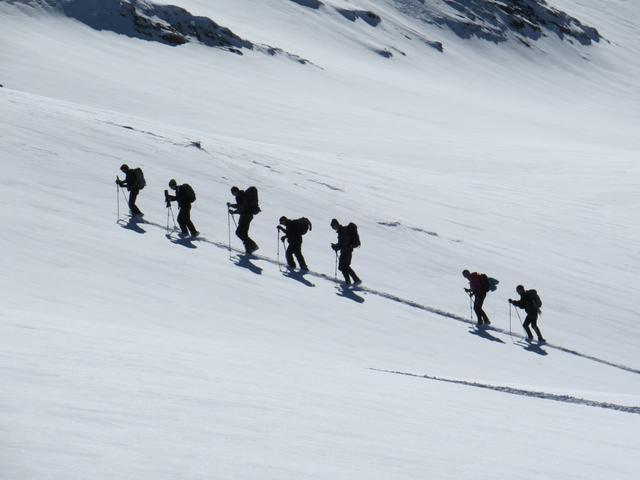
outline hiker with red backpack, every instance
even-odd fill
[[[287,239],[288,245],[286,252],[286,256],[288,267],[292,270],[296,268],[295,256],[302,271],[309,271],[301,250],[303,237],[308,231],[312,229],[312,225],[309,219],[305,217],[292,220],[283,215],[279,220],[279,224],[276,228],[285,234],[281,239],[283,243]]]
[[[338,242],[331,245],[333,250],[340,253],[338,264],[338,268],[344,276],[346,285],[351,285],[352,281],[354,285],[360,284],[361,280],[356,274],[351,267],[353,249],[360,247],[360,241],[357,227],[353,222],[345,226],[341,225],[336,218],[331,220],[330,226],[338,233]]]
[[[483,304],[487,294],[490,291],[495,291],[498,281],[483,274],[476,272],[471,272],[465,269],[462,273],[465,278],[469,281],[469,288],[465,288],[465,290],[473,299],[473,309],[476,313],[478,326],[487,325],[492,324],[483,309]]]
[[[231,215],[239,214],[240,216],[235,233],[237,237],[241,239],[244,245],[246,254],[251,254],[259,248],[257,244],[249,237],[249,228],[254,216],[261,211],[258,204],[258,193],[256,187],[250,187],[245,190],[240,190],[237,186],[233,186],[230,190],[236,201],[235,204],[227,203],[227,206]]]
[[[533,337],[529,326],[532,326],[537,336],[540,343],[546,342],[541,333],[537,325],[538,317],[541,311],[542,302],[536,290],[532,289],[527,291],[522,285],[517,285],[516,290],[520,296],[520,300],[516,301],[511,299],[508,300],[510,304],[518,308],[524,309],[527,315],[522,326],[525,330],[527,334],[528,340],[532,340]]]

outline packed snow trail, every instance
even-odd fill
[[[606,402],[601,402],[577,397],[569,395],[561,395],[545,392],[521,389],[512,387],[486,384],[477,382],[445,378],[424,374],[417,374],[406,372],[374,368],[369,369],[374,371],[427,379],[436,381],[456,384],[497,391],[510,394],[574,404],[613,410],[626,413],[636,414],[640,414],[640,406],[629,406]]]
[[[365,286],[360,285],[356,287],[343,288],[340,295],[360,303],[364,302],[363,298],[357,295],[358,291],[373,295],[417,309],[470,325],[475,326],[475,322],[459,315],[417,302]],[[553,349],[591,361],[632,373],[640,375],[640,370],[629,366],[613,362],[548,342],[542,344],[528,344],[524,347],[546,355],[542,346]],[[251,259],[264,261],[279,266],[281,265],[277,260],[264,255],[254,254],[247,256],[243,250],[232,247],[231,252],[237,254],[236,263],[240,266],[256,272],[261,271],[261,268],[251,263]],[[203,242],[228,251],[230,245],[208,239],[204,236],[176,238],[167,233],[167,237],[171,242],[191,249],[197,248],[194,243]],[[121,226],[143,234],[137,226],[139,223],[151,225],[166,231],[166,226],[146,220],[135,220]],[[493,331],[523,340],[525,335],[513,333],[508,330],[491,325],[490,327],[483,327],[483,331]],[[305,274],[326,280],[342,286],[343,281],[326,274],[309,270]],[[303,274],[295,275],[295,279],[304,283]],[[493,336],[490,340],[503,342]],[[485,338],[491,337],[486,332]],[[291,272],[288,276],[294,276]]]

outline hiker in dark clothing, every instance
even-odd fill
[[[130,169],[127,164],[122,164],[120,169],[125,175],[125,180],[116,179],[116,183],[121,187],[126,187],[129,192],[129,197],[128,204],[132,216],[142,216],[144,215],[139,209],[136,204],[137,197],[141,189],[144,188],[144,178],[142,174],[142,170],[140,168]]]
[[[475,272],[472,273],[465,269],[462,273],[465,278],[469,281],[469,288],[465,288],[465,291],[474,298],[473,307],[477,317],[477,326],[486,325],[492,324],[483,309],[483,304],[489,289],[488,279],[486,275]]]
[[[301,270],[307,271],[308,267],[301,251],[303,236],[308,230],[311,230],[311,222],[306,218],[291,220],[284,216],[279,218],[279,224],[276,228],[286,234],[280,239],[284,242],[285,238],[288,242],[288,246],[286,250],[286,258],[289,269],[295,269],[296,265],[294,255],[297,260]]]
[[[171,179],[168,186],[175,191],[175,195],[171,197],[165,189],[165,199],[168,205],[173,201],[177,201],[179,208],[177,219],[178,224],[181,230],[181,235],[185,236],[190,234],[195,237],[199,235],[199,232],[197,231],[190,218],[191,206],[195,199],[195,194],[191,186],[187,184],[177,185],[176,179]]]
[[[345,279],[345,283],[349,286],[352,282],[356,285],[360,284],[361,280],[356,274],[350,266],[352,259],[354,245],[352,235],[348,226],[344,226],[339,224],[338,220],[334,218],[331,221],[330,225],[338,233],[338,242],[331,245],[334,251],[340,252],[338,268],[342,273]]]
[[[250,202],[247,193],[236,186],[231,187],[231,193],[235,196],[236,204],[226,203],[229,208],[229,213],[234,214],[239,214],[239,220],[235,233],[238,238],[242,240],[247,254],[251,254],[259,248],[257,244],[249,237],[249,228],[254,216]]]
[[[543,337],[537,325],[538,317],[540,313],[541,302],[536,290],[525,290],[524,286],[519,285],[515,288],[521,299],[517,301],[509,299],[509,303],[519,308],[524,309],[527,314],[523,325],[529,340],[533,340],[533,337],[529,326],[532,326],[538,338],[539,343],[547,341]]]

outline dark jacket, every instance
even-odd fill
[[[289,241],[301,241],[304,234],[305,228],[308,230],[308,228],[306,224],[307,220],[303,218],[298,219],[287,219],[284,223],[283,227],[283,231],[285,235]]]
[[[137,169],[130,168],[125,174],[125,179],[119,184],[123,187],[126,187],[129,192],[133,189],[138,189],[137,173]]]
[[[469,284],[469,289],[475,294],[480,294],[488,292],[488,282],[486,279],[486,275],[477,272],[473,272],[468,276]]]
[[[534,298],[535,298],[535,294],[533,290],[527,290],[522,294],[520,296],[520,300],[516,301],[512,303],[516,307],[524,309],[528,313],[538,313],[538,308],[535,303]]]
[[[235,209],[238,214],[242,215],[246,214],[250,214],[250,210],[246,193],[244,190],[239,190],[237,194],[235,194],[236,203],[229,206]]]
[[[352,250],[350,234],[348,226],[339,225],[337,229],[338,239],[337,245],[337,249],[342,251],[347,250]]]
[[[173,196],[169,195],[168,197],[170,201],[177,201],[178,205],[182,207],[186,205],[190,205],[192,202],[188,191],[192,188],[186,184],[178,185]]]

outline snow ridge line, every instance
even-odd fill
[[[373,368],[368,368],[373,371],[413,377],[448,383],[475,387],[509,394],[573,404],[613,410],[625,413],[640,414],[640,407],[636,406],[628,406],[607,402],[601,402],[568,395],[561,395],[538,391],[521,389],[512,387],[487,384],[463,380],[452,379],[428,375],[423,375],[405,372]]]
[[[414,308],[470,325],[476,325],[473,321],[450,312],[421,304],[412,300],[405,299],[389,293],[373,289],[368,287],[358,286],[353,290],[360,291],[374,295]],[[640,369],[633,368],[625,365],[616,363],[561,346],[549,343],[544,343],[545,347],[556,350],[588,360],[628,372],[640,375]],[[317,272],[309,271],[306,274],[332,282],[338,285],[343,283],[332,276]],[[203,237],[198,237],[190,241],[204,242],[225,250],[229,250],[228,244],[209,240]],[[253,254],[252,257],[257,260],[261,260],[270,263],[274,265],[278,265],[278,261],[266,256]],[[510,335],[510,332],[504,329],[491,326],[486,329],[506,335]],[[144,220],[138,223],[150,224],[166,231],[166,226]],[[246,252],[232,247],[231,251],[242,255]],[[522,334],[511,333],[515,337],[521,339],[525,338]]]

